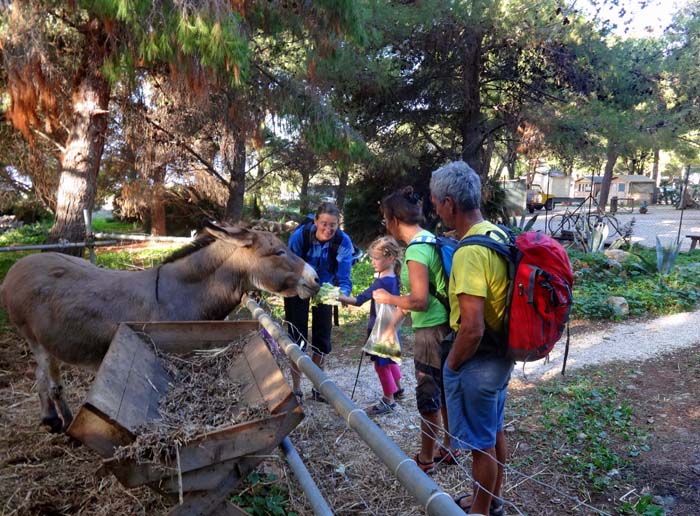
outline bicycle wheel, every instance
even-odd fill
[[[585,219],[586,224],[586,228],[585,228],[588,232],[592,231],[599,222],[606,222],[605,217],[597,213],[590,213]]]
[[[611,229],[611,235],[616,238],[620,237],[625,239],[624,231],[619,222],[614,216],[610,215],[606,215],[605,218],[608,225]]]
[[[548,222],[548,228],[551,235],[560,235],[564,231],[570,231],[573,226],[572,219],[569,214],[558,214],[551,217]]]

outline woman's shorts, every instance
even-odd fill
[[[445,399],[443,389],[442,366],[450,349],[443,349],[443,340],[451,331],[447,323],[446,323],[438,326],[423,328],[416,328],[415,333],[414,358],[415,372],[417,381],[416,392],[417,407],[420,414],[432,414],[439,411],[443,406]]]

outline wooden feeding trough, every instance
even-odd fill
[[[181,501],[170,514],[245,514],[225,500],[239,482],[263,460],[303,419],[303,411],[258,331],[258,321],[214,322],[169,322],[121,324],[99,369],[89,393],[67,432],[102,456],[106,467],[127,487],[146,485],[164,495]],[[172,386],[171,381],[156,354],[185,355],[194,351],[224,347],[238,340],[242,348],[240,356],[228,366],[228,376],[240,386],[239,404],[249,406],[263,406],[267,415],[245,422],[223,426],[199,435],[176,448],[177,457],[171,457],[167,467],[149,462],[114,458],[116,448],[131,444],[146,426],[157,424],[160,418],[159,402]]]

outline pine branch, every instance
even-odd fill
[[[144,116],[145,120],[154,127],[167,135],[173,139],[177,145],[181,147],[185,150],[201,163],[209,173],[213,175],[223,186],[228,188],[229,182],[222,176],[216,170],[211,163],[207,160],[193,148],[184,142],[178,137],[147,116]]]
[[[65,148],[65,147],[60,144],[55,140],[45,133],[35,128],[32,128],[32,132],[36,134],[44,139],[51,144],[56,147],[56,148],[60,153],[64,153],[66,149]]]
[[[433,145],[444,158],[450,161],[454,159],[454,156],[447,152],[435,141],[422,124],[416,123],[417,127],[421,134],[427,139],[429,143]]]

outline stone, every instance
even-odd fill
[[[634,255],[628,252],[621,249],[609,249],[604,251],[605,256],[619,263],[624,263],[629,260],[638,261],[640,260]]]
[[[605,300],[605,304],[612,306],[617,315],[625,316],[629,314],[629,305],[627,301],[624,297],[618,296],[610,296]]]

